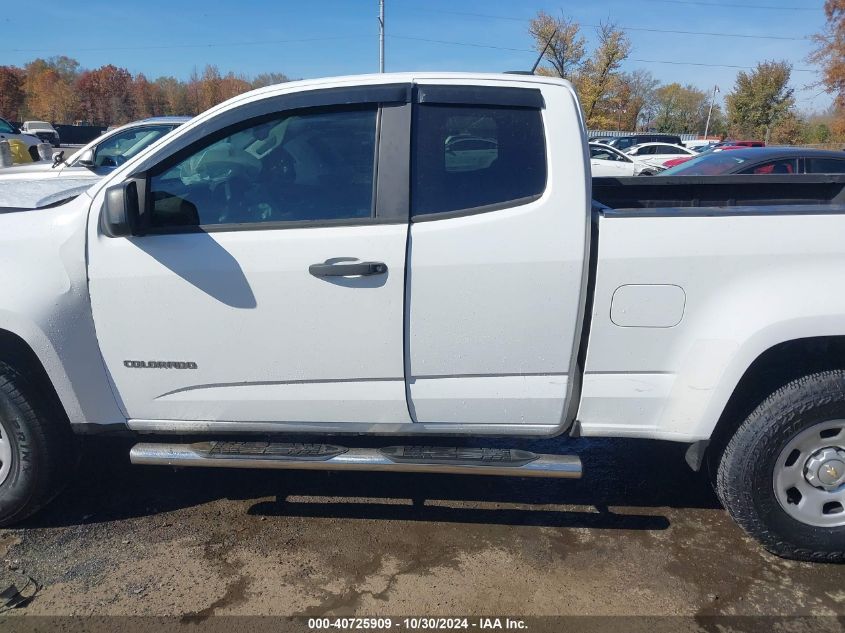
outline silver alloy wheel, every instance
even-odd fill
[[[2,418],[0,421],[0,485],[2,485],[8,477],[12,466],[12,445],[6,428],[3,424]]]
[[[845,526],[845,420],[833,420],[814,425],[802,431],[790,441],[780,454],[775,465],[773,476],[774,491],[781,506],[788,515],[800,522],[811,526],[827,528]]]

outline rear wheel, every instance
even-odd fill
[[[0,527],[23,520],[43,507],[58,493],[66,482],[75,464],[76,442],[62,413],[56,410],[46,395],[40,393],[35,383],[21,372],[0,361]]]
[[[786,385],[770,396],[749,415],[728,443],[718,463],[716,487],[719,497],[734,519],[772,553],[793,559],[836,562],[845,562],[845,371],[837,370],[805,376]]]

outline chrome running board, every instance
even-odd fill
[[[553,478],[580,478],[582,473],[581,460],[575,455],[543,455],[517,449],[413,446],[395,446],[380,448],[348,448],[336,445],[288,443],[213,441],[188,444],[162,443],[138,443],[129,451],[132,464],[156,465],[272,469],[381,471]]]

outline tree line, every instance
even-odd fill
[[[223,75],[215,65],[208,65],[200,72],[195,70],[186,82],[167,75],[149,80],[142,72],[133,76],[128,70],[109,64],[93,70],[82,69],[76,60],[66,56],[58,56],[47,59],[35,59],[22,67],[0,66],[0,117],[18,121],[33,119],[62,123],[85,122],[96,125],[112,125],[152,116],[173,115],[195,115],[227,99],[252,89],[286,81],[288,77],[281,73],[264,73],[252,78],[230,72]]]
[[[818,85],[836,98],[828,112],[805,117],[798,111],[791,82],[792,66],[786,61],[762,61],[752,70],[738,72],[733,88],[725,97],[725,109],[717,103],[710,109],[713,98],[712,86],[705,90],[691,84],[662,83],[646,70],[622,71],[622,64],[631,54],[632,46],[627,34],[613,23],[602,23],[597,29],[596,45],[590,51],[580,25],[565,15],[556,16],[540,11],[530,23],[529,30],[538,51],[544,51],[538,73],[565,78],[573,83],[581,101],[588,128],[592,130],[652,130],[660,132],[703,134],[710,116],[709,135],[759,139],[775,143],[824,143],[845,140],[845,0],[827,0],[825,5],[826,29],[814,37],[817,47],[809,60],[822,68],[822,79]]]

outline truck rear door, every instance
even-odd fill
[[[569,89],[560,85],[451,85],[417,85],[412,130],[411,220],[406,298],[406,374],[410,412],[415,422],[429,424],[544,425],[551,429],[563,423],[580,330],[589,218],[589,179],[586,148],[577,102]]]

